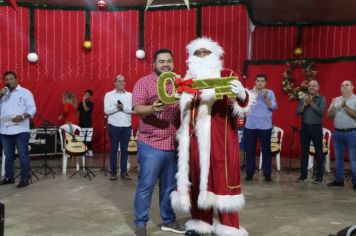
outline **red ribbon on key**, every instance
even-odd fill
[[[178,87],[176,90],[179,94],[180,93],[184,92],[196,94],[200,93],[200,91],[196,89],[190,87],[188,86],[193,84],[193,80],[192,79],[184,80],[180,79],[182,78],[176,78],[175,80]]]

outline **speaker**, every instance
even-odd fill
[[[356,225],[351,225],[353,226],[349,226],[341,230],[334,235],[329,235],[332,236],[356,236]]]
[[[57,134],[56,129],[52,129],[50,128],[45,130],[43,129],[35,129],[31,130],[31,133],[29,143],[30,149],[29,154],[32,155],[37,155],[46,153],[49,154],[53,154],[57,152]]]

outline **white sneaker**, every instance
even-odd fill
[[[88,151],[88,156],[91,157],[95,156],[93,155],[93,151],[91,150]]]

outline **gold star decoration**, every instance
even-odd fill
[[[147,10],[152,4],[154,0],[147,0],[146,8],[146,12]],[[190,2],[189,4],[189,0],[184,0],[184,2],[188,9],[190,9],[189,6]]]

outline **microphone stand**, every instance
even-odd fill
[[[289,163],[289,167],[287,173],[288,175],[292,169],[292,161],[294,146],[294,140],[296,131],[298,131],[300,130],[296,127],[292,125],[287,124],[289,125],[287,126],[290,126],[292,130],[292,135],[291,146],[290,150]]]
[[[48,159],[47,150],[45,147],[44,151],[45,150],[44,154],[45,160],[44,164],[39,168],[41,169],[37,170],[34,171],[37,172],[42,169],[44,169],[44,176],[51,174],[54,179],[56,173],[52,167],[48,165]],[[47,132],[48,126],[50,123],[49,121],[45,119],[40,115],[36,114],[36,116],[40,118],[44,123],[43,127],[44,129],[44,134],[46,138],[47,136]]]
[[[108,117],[104,112],[104,126],[103,124],[104,132],[104,145],[103,143],[104,147],[103,154],[102,169],[101,167],[100,171],[103,171],[105,176],[107,176],[107,174],[109,171],[106,167],[106,162],[105,164],[106,158],[106,138],[108,122],[107,121]]]

